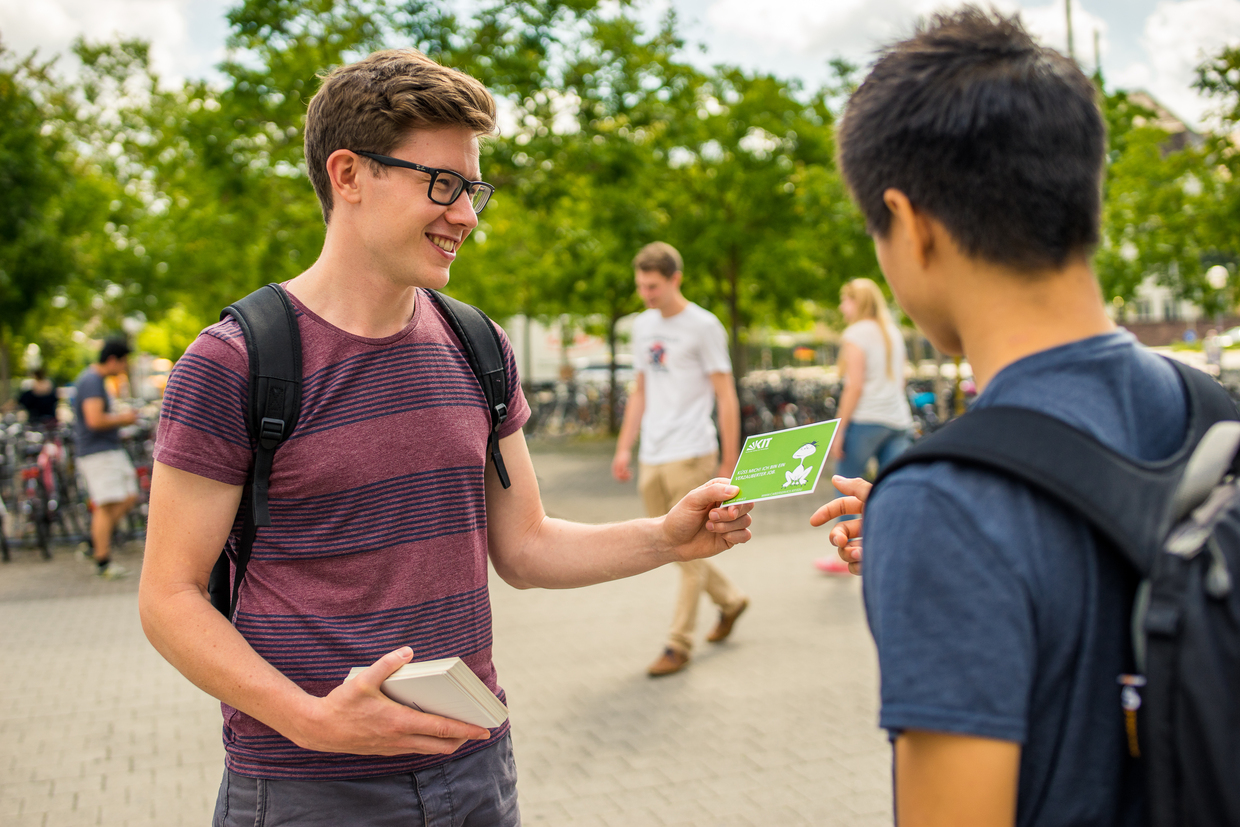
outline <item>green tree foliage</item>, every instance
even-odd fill
[[[50,64],[38,64],[32,56],[19,61],[0,49],[0,178],[6,195],[0,225],[0,387],[6,387],[12,356],[30,341],[40,342],[48,365],[62,379],[73,371],[67,357],[75,356],[86,327],[117,326],[120,317],[102,313],[118,295],[141,293],[121,285],[137,284],[143,252],[128,234],[127,219],[134,201],[114,175],[120,150],[91,131],[90,78],[85,76],[76,94],[54,78]],[[91,311],[92,326],[74,311],[74,296]]]
[[[1184,131],[1170,132],[1158,124],[1157,113],[1137,103],[1127,92],[1115,91],[1103,96],[1109,132],[1109,153],[1104,189],[1103,240],[1094,260],[1105,295],[1120,304],[1132,298],[1146,278],[1171,288],[1176,297],[1194,302],[1211,313],[1235,302],[1235,291],[1221,293],[1206,283],[1205,273],[1214,263],[1227,265],[1234,276],[1240,256],[1233,228],[1240,217],[1240,196],[1235,185],[1236,149],[1226,131],[1202,135]],[[1198,70],[1198,88],[1223,99],[1225,109],[1234,115],[1240,105],[1229,65],[1240,52],[1226,49],[1219,57],[1205,62]]]
[[[62,195],[70,184],[71,174],[59,157],[64,144],[53,135],[45,134],[42,127],[49,114],[45,68],[35,64],[32,58],[15,63],[7,52],[0,51],[0,172],[0,187],[6,195],[0,203],[0,387],[7,387],[14,333],[24,325],[27,315],[67,277],[69,253],[59,234],[63,216]]]
[[[479,78],[500,98],[502,133],[482,142],[482,175],[499,189],[454,269],[450,291],[502,318],[516,313],[546,321],[565,315],[594,324],[617,345],[616,321],[641,307],[632,288],[631,257],[647,241],[666,239],[685,254],[687,295],[718,314],[731,333],[737,372],[748,330],[763,326],[802,326],[835,304],[840,285],[852,277],[879,275],[871,244],[834,164],[834,122],[857,77],[857,67],[834,61],[835,78],[821,89],[727,66],[701,70],[686,59],[673,14],[647,30],[631,3],[594,0],[478,0],[466,18],[445,0],[242,0],[227,14],[231,30],[222,83],[160,84],[140,43],[76,44],[80,72],[72,84],[53,81],[46,67],[0,55],[0,170],[11,215],[0,227],[0,334],[12,350],[35,340],[67,353],[127,321],[147,323],[141,339],[172,358],[230,301],[265,282],[289,279],[314,261],[322,245],[323,225],[302,158],[303,113],[323,71],[378,48],[412,46]],[[1105,193],[1104,239],[1095,259],[1107,296],[1127,299],[1150,274],[1208,308],[1220,298],[1203,283],[1206,266],[1238,261],[1233,229],[1240,215],[1235,149],[1225,137],[1177,144],[1121,91],[1104,95],[1111,142]],[[1240,58],[1233,48],[1202,64],[1198,87],[1216,97],[1228,125],[1240,118]]]

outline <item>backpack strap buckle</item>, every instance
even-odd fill
[[[283,441],[285,422],[281,419],[265,417],[261,420],[260,431],[258,437],[258,441],[264,449],[272,450]]]

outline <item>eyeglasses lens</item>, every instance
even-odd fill
[[[492,191],[490,187],[481,185],[474,188],[473,192],[470,194],[471,204],[475,213],[481,213],[489,201]]]
[[[430,199],[439,205],[451,205],[459,196],[464,185],[463,179],[440,171],[435,177],[431,187]]]

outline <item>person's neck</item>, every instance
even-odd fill
[[[681,294],[678,293],[668,301],[664,306],[660,308],[660,312],[663,318],[670,318],[680,313],[689,305],[689,301]]]
[[[1060,268],[1038,273],[1022,274],[976,262],[965,263],[958,271],[953,295],[959,296],[954,308],[955,327],[980,392],[1002,368],[1027,356],[1055,347],[1113,331],[1116,327],[1106,313],[1099,286],[1087,261],[1081,257]]]
[[[417,293],[415,287],[399,284],[368,262],[344,254],[328,241],[317,261],[308,269],[288,283],[287,289],[310,310],[330,324],[351,334],[365,338],[379,339],[394,335],[404,329],[415,311]]]

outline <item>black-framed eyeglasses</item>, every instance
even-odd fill
[[[454,171],[429,167],[392,157],[358,150],[355,154],[363,156],[383,165],[410,169],[428,174],[430,178],[428,189],[428,196],[432,202],[444,206],[452,206],[463,192],[468,192],[471,205],[475,214],[482,213],[495,189],[493,185],[480,181],[470,181]]]

